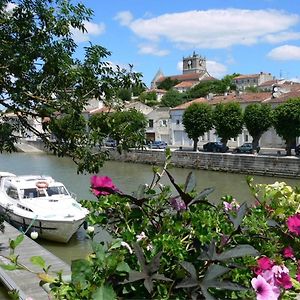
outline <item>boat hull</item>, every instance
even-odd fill
[[[1,212],[5,214],[7,221],[20,230],[27,233],[36,232],[38,233],[38,238],[46,239],[49,240],[63,243],[67,243],[85,221],[85,217],[77,220],[69,220],[65,221],[55,220],[44,220],[36,218],[36,219],[26,217],[18,215],[12,212],[6,210],[1,207]]]

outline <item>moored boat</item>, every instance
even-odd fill
[[[80,226],[84,223],[88,210],[82,207],[76,200],[73,194],[70,193],[62,183],[55,180],[51,176],[29,175],[16,176],[15,174],[5,172],[0,172],[0,212],[6,215],[8,221],[18,228],[29,232],[37,232],[40,238],[67,243]]]

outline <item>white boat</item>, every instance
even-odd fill
[[[17,176],[11,173],[5,172],[0,172],[0,212],[6,214],[8,222],[12,223],[17,228],[21,229],[25,232],[37,232],[40,238],[67,243],[74,234],[84,222],[88,211],[79,204],[73,194],[70,193],[62,183],[55,181],[52,177],[48,176],[27,175]]]

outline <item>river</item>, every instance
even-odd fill
[[[29,174],[34,174],[49,175],[63,182],[69,190],[76,194],[78,200],[85,199],[94,199],[89,187],[90,178],[90,174],[77,174],[75,165],[70,158],[58,158],[52,155],[42,154],[17,153],[11,154],[0,154],[0,171],[5,171],[14,173],[18,175]],[[252,198],[245,180],[246,176],[238,174],[226,173],[202,170],[193,170],[196,178],[197,190],[199,191],[207,187],[214,187],[215,191],[208,197],[213,201],[218,201],[221,196],[228,194],[232,195],[240,202],[251,202]],[[150,183],[153,176],[152,167],[146,164],[138,164],[110,161],[105,163],[99,174],[111,177],[118,188],[124,192],[130,193],[136,189],[139,184]],[[39,240],[40,244],[68,263],[75,259],[84,257],[89,251],[89,242],[85,237],[85,233],[82,228],[73,237],[67,245],[51,242]],[[272,183],[276,181],[284,181],[293,186],[299,185],[299,179],[291,179],[270,177],[254,176],[255,183]],[[186,177],[191,170],[180,168],[173,168],[170,170],[177,183],[184,183]],[[169,184],[167,177],[162,180],[162,184]],[[2,296],[0,290],[0,299],[6,299]]]

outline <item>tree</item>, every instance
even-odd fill
[[[118,93],[118,97],[123,101],[131,101],[131,95],[132,97],[131,90],[129,89],[122,88],[124,89],[120,89]]]
[[[252,143],[253,147],[252,146],[253,150],[257,151],[258,144],[262,134],[270,128],[272,124],[271,114],[272,110],[270,105],[266,104],[259,104],[255,103],[249,105],[245,108],[244,115],[244,122],[246,127],[253,139]]]
[[[72,37],[72,32],[75,28],[85,33],[84,22],[91,20],[92,11],[80,3],[75,5],[68,0],[15,0],[13,9],[7,10],[9,0],[1,0],[0,5],[0,107],[3,107],[0,117],[9,111],[14,115],[17,125],[11,124],[9,129],[0,131],[0,139],[6,146],[0,148],[13,150],[13,141],[18,137],[15,133],[21,130],[16,130],[18,126],[24,130],[30,131],[43,140],[48,149],[60,154],[71,156],[82,171],[86,167],[89,160],[88,172],[97,172],[103,160],[103,153],[91,153],[92,140],[87,132],[81,132],[80,139],[77,135],[78,131],[73,133],[78,137],[72,140],[72,146],[69,150],[64,139],[58,140],[54,142],[50,139],[51,135],[57,136],[61,133],[55,131],[59,126],[50,126],[58,117],[70,115],[74,122],[82,122],[81,118],[74,117],[80,115],[90,99],[94,98],[103,100],[109,107],[120,89],[133,87],[141,84],[141,75],[132,72],[132,65],[129,71],[119,68],[113,69],[109,63],[105,61],[110,54],[108,50],[98,45],[91,45],[85,48],[85,55],[83,60],[74,57],[77,46]],[[44,132],[39,132],[32,124],[32,119],[42,123]],[[10,131],[11,135],[6,134]]]
[[[278,135],[282,137],[286,141],[286,145],[287,155],[291,155],[291,149],[295,141],[296,137],[300,136],[300,98],[291,98],[286,102],[276,107],[273,111],[273,125]]]
[[[176,79],[174,79],[174,80],[169,77],[168,77],[162,81],[162,82],[158,84],[157,88],[160,89],[167,90],[167,91],[172,89],[173,87],[179,83],[180,82]]]
[[[183,103],[183,93],[181,93],[175,90],[170,90],[162,97],[161,102],[161,104],[160,105],[164,107],[174,107],[179,105]]]
[[[158,104],[157,97],[157,96],[156,92],[152,91],[149,92],[145,91],[144,92],[140,94],[139,99],[141,102],[149,106],[153,106]]]
[[[242,110],[238,102],[230,102],[225,104],[221,103],[217,104],[213,112],[213,119],[214,127],[218,136],[221,138],[222,143],[226,146],[229,139],[237,137],[239,133],[241,133],[243,126],[243,117]]]
[[[189,90],[188,94],[190,98],[194,98],[205,97],[211,93],[216,94],[223,94],[229,92],[233,90],[237,90],[235,84],[233,84],[232,79],[239,75],[234,73],[234,74],[225,76],[220,80],[212,80],[202,81],[195,86]]]
[[[188,107],[185,111],[183,115],[183,124],[187,133],[189,138],[193,140],[194,144],[193,147],[193,151],[197,151],[197,144],[200,136],[204,135],[205,132],[209,131],[212,127],[213,123],[212,122],[212,110],[210,105],[205,103],[194,103]]]
[[[143,145],[145,138],[145,133],[147,125],[147,121],[145,116],[140,112],[135,109],[131,109],[127,111],[119,111],[108,113],[102,114],[102,113],[95,115],[91,118],[89,123],[90,125],[91,135],[93,135],[95,144],[99,144],[101,146],[104,138],[109,137],[117,141],[117,145],[119,150],[123,149],[127,150],[132,147],[139,147]]]

